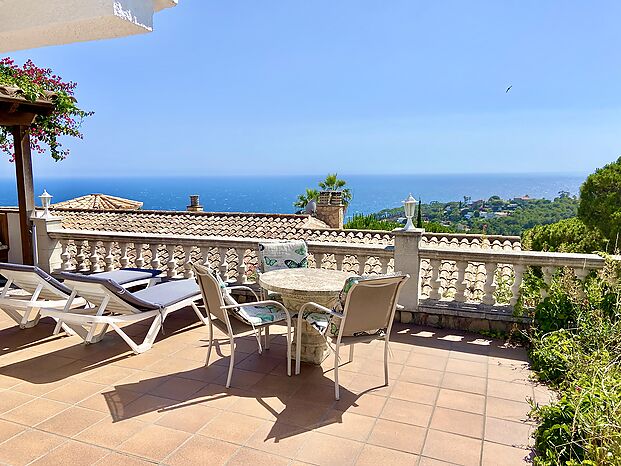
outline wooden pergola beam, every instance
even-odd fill
[[[0,86],[0,126],[10,128],[14,142],[14,154],[21,238],[22,256],[23,263],[32,265],[34,260],[30,215],[35,208],[32,163],[30,144],[29,128],[38,114],[47,115],[53,110],[53,102],[49,100],[28,101],[19,89]]]
[[[14,140],[15,162],[19,215],[21,236],[22,258],[24,264],[33,265],[34,262],[30,216],[35,207],[32,165],[30,146],[29,126],[13,126],[11,129]]]

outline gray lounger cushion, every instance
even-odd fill
[[[96,283],[101,285],[121,299],[141,311],[157,310],[196,295],[200,295],[200,290],[197,283],[194,279],[189,279],[162,283],[134,293],[130,292],[114,281],[106,278],[99,277],[99,274],[85,275],[64,272],[60,275],[66,280],[88,283]]]
[[[4,270],[22,272],[27,272],[34,273],[40,277],[54,287],[60,291],[68,296],[71,294],[71,290],[53,277],[43,270],[35,266],[7,263],[0,263],[0,275],[3,269]]]
[[[155,277],[161,273],[161,270],[149,269],[127,268],[126,269],[114,270],[114,271],[98,273],[94,275],[100,278],[109,279],[117,283],[122,285],[140,280],[147,280]]]
[[[195,279],[184,279],[162,283],[133,293],[134,297],[157,305],[161,308],[167,307],[184,300],[201,294],[200,289]]]

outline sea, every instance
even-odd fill
[[[309,187],[316,187],[322,176],[237,176],[233,177],[160,177],[138,178],[35,178],[35,191],[37,195],[45,190],[53,196],[52,203],[62,201],[92,193],[103,193],[144,202],[143,209],[164,210],[184,210],[189,203],[189,195],[198,194],[205,211],[230,212],[293,213],[297,210],[293,204],[299,194]],[[473,200],[486,199],[494,195],[507,199],[527,195],[533,198],[544,198],[553,199],[562,190],[576,195],[586,176],[579,174],[437,174],[431,175],[342,175],[354,196],[348,210],[348,216],[359,213],[368,214],[387,208],[401,207],[401,202],[410,194],[426,203],[433,201],[445,202],[462,200],[465,195]],[[17,205],[15,179],[0,179],[0,206]]]

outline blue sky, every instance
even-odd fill
[[[20,62],[30,57],[41,66],[49,66],[66,79],[77,81],[80,105],[97,113],[84,125],[85,141],[70,141],[71,159],[55,164],[47,157],[35,156],[35,176],[194,175],[313,174],[337,171],[344,174],[528,172],[564,172],[587,173],[621,155],[621,36],[618,32],[621,3],[616,0],[592,2],[561,0],[470,1],[362,0],[234,0],[180,0],[178,7],[156,15],[155,33],[121,39],[53,47],[11,54]],[[13,175],[13,164],[0,163],[0,176]]]

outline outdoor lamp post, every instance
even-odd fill
[[[403,231],[411,231],[416,230],[412,220],[415,215],[415,211],[417,202],[415,198],[410,193],[407,199],[403,201],[404,207],[405,216],[407,220],[406,224],[404,227]]]
[[[44,191],[39,197],[41,200],[41,204],[44,209],[44,211],[43,215],[46,219],[49,215],[49,207],[51,203],[52,196],[44,189]]]

